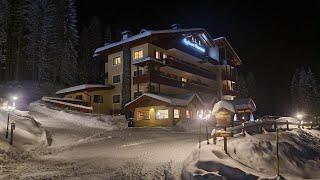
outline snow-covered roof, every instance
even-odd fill
[[[191,94],[177,95],[176,96],[170,95],[156,94],[148,93],[144,93],[144,94],[140,96],[134,100],[126,104],[125,106],[132,104],[137,101],[143,97],[147,97],[146,96],[151,98],[156,99],[163,102],[176,106],[187,106],[195,97],[198,98],[201,103],[203,103],[202,99],[196,94]]]
[[[206,32],[206,30],[202,28],[190,28],[188,29],[177,29],[159,30],[146,30],[141,33],[130,37],[126,39],[124,39],[120,41],[108,44],[107,44],[104,46],[96,49],[93,56],[97,56],[99,52],[101,52],[108,49],[130,42],[143,38],[153,35],[160,34],[175,33],[179,33],[197,31],[202,31]]]
[[[110,88],[111,86],[112,85],[108,85],[94,84],[84,84],[76,86],[75,86],[63,89],[60,90],[56,92],[57,96],[59,94],[63,94],[72,92],[84,90],[94,88]]]
[[[212,111],[214,113],[218,111],[223,108],[235,113],[236,112],[233,104],[229,101],[223,100],[221,100],[215,104]]]
[[[225,37],[217,37],[219,38],[215,38],[211,40],[216,41],[222,40],[225,41],[233,53],[241,63],[241,59],[240,58],[235,51],[228,41]]]
[[[253,111],[257,110],[256,109],[256,106],[254,102],[251,98],[243,98],[241,99],[236,99],[232,101],[233,105],[234,105],[236,110],[251,109]]]

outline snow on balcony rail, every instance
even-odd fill
[[[92,106],[88,107],[90,106],[85,106],[71,103],[67,102],[64,102],[60,100],[56,100],[51,98],[52,97],[42,97],[42,101],[49,102],[56,104],[65,106],[69,107],[73,109],[81,109],[89,111],[92,111],[93,109],[93,107]]]

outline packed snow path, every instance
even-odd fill
[[[82,179],[112,179],[116,178],[131,179],[135,179],[139,178],[146,179],[161,179],[173,177],[180,179],[183,162],[197,145],[198,139],[198,134],[177,131],[171,128],[131,128],[119,130],[107,130],[103,128],[84,126],[76,122],[66,121],[62,118],[52,116],[34,111],[29,112],[40,124],[47,131],[49,147],[41,147],[30,152],[32,158],[22,161],[10,163],[3,167],[6,168],[0,178],[70,178],[79,177]]]

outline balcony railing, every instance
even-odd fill
[[[234,90],[223,88],[222,91],[223,95],[237,96],[237,92]]]
[[[234,82],[236,81],[236,75],[233,73],[224,73],[226,72],[222,73],[222,80],[230,80]]]
[[[204,69],[201,69],[192,64],[187,63],[172,57],[169,57],[165,59],[165,65],[177,69],[194,74],[204,77],[209,79],[216,80],[216,75],[212,72],[208,71]]]
[[[211,87],[208,87],[208,85],[204,84],[203,83],[194,81],[190,82],[184,82],[178,79],[162,75],[160,75],[160,72],[155,72],[150,75],[148,74],[144,74],[140,76],[133,77],[133,84],[142,83],[152,82],[170,86],[180,88],[184,88],[190,90],[197,91],[201,91],[211,93],[215,91],[215,89]]]

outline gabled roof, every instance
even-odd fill
[[[99,89],[107,89],[112,88],[112,85],[107,84],[109,85],[93,84],[84,84],[76,86],[75,86],[63,89],[60,90],[56,92],[57,95],[62,94],[70,93],[75,92],[86,90]]]
[[[256,106],[254,102],[251,98],[243,98],[241,99],[236,99],[232,101],[234,102],[232,102],[235,107],[237,111],[245,110],[250,109],[248,110],[254,111],[256,110]]]
[[[235,56],[238,61],[239,64],[241,64],[241,60],[240,58],[235,51],[228,41],[225,37],[221,37],[217,38],[213,39],[212,38],[213,42],[223,41],[227,46],[230,50],[233,55],[234,56]]]
[[[153,35],[163,34],[178,33],[197,32],[202,32],[206,34],[209,38],[209,39],[213,39],[210,36],[210,35],[205,29],[201,28],[190,28],[186,29],[177,29],[159,30],[145,30],[139,34],[135,35],[132,36],[126,39],[121,40],[117,42],[111,43],[96,49],[93,56],[98,56],[99,54],[100,53],[104,51],[120,45],[122,45],[133,41],[147,37]]]
[[[203,102],[201,98],[196,94],[192,94],[176,95],[168,95],[160,94],[144,93],[144,94],[140,96],[134,100],[126,104],[125,107],[127,107],[133,104],[138,102],[143,98],[151,98],[168,104],[174,106],[185,106],[189,105],[191,101],[195,98],[197,98],[203,105]]]
[[[215,104],[212,110],[213,113],[217,112],[222,109],[227,109],[227,110],[232,112],[235,113],[236,111],[234,105],[229,101],[225,100],[221,100]]]

